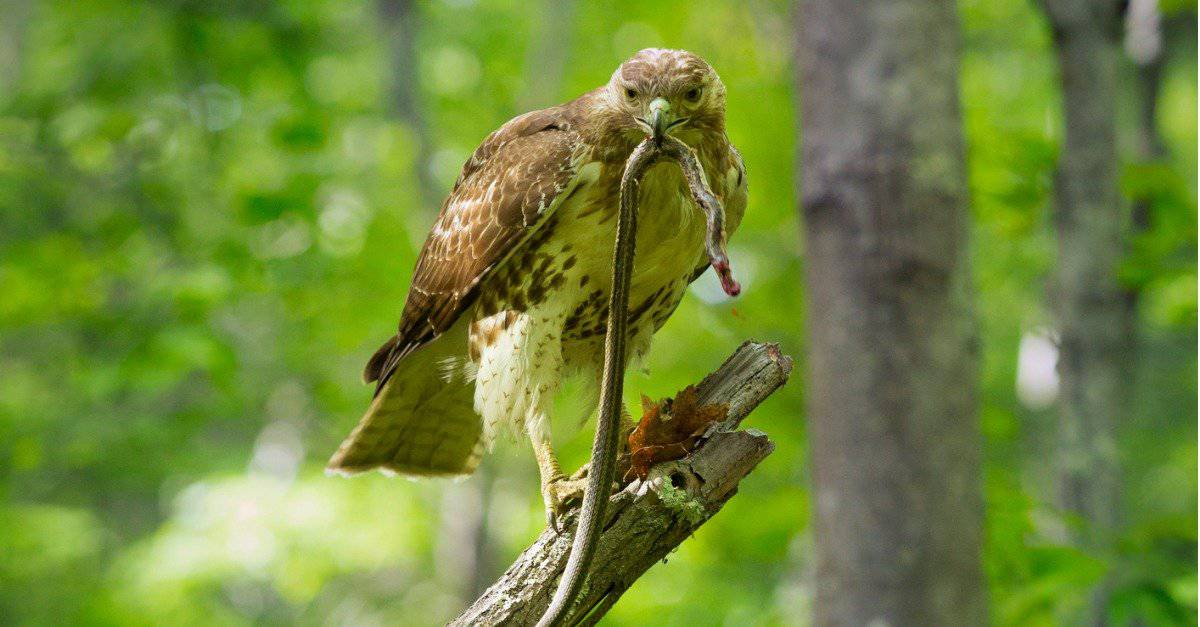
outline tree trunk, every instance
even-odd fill
[[[378,8],[388,49],[390,71],[389,110],[398,118],[409,124],[417,142],[417,153],[414,162],[414,168],[419,188],[419,196],[426,211],[436,213],[440,207],[442,199],[437,182],[431,171],[432,142],[420,98],[420,84],[417,68],[416,42],[418,9],[413,0],[379,0]]]
[[[976,407],[977,338],[973,319],[967,245],[968,210],[957,78],[959,43],[954,2],[947,0],[862,1],[798,0],[798,90],[801,101],[802,195],[808,295],[808,394],[815,517],[816,596],[815,621],[817,625],[982,625],[988,621],[981,557],[980,437]]]
[[[573,38],[577,8],[577,0],[545,0],[535,14],[537,23],[534,27],[536,34],[528,49],[525,66],[525,83],[517,102],[520,112],[543,108],[557,104],[562,100],[560,93],[567,69],[567,62]]]
[[[1062,509],[1081,518],[1084,526],[1075,530],[1075,542],[1088,551],[1102,554],[1110,549],[1117,518],[1119,478],[1114,426],[1123,404],[1126,299],[1117,279],[1117,266],[1124,252],[1125,216],[1119,201],[1115,106],[1118,20],[1117,2],[1090,0],[1043,0],[1054,35],[1061,82],[1065,134],[1057,171],[1055,217],[1058,247],[1054,289],[1060,345],[1059,372],[1061,378],[1059,440],[1056,462],[1058,502]],[[1096,589],[1090,610],[1092,624],[1106,623],[1107,583]]]
[[[1126,12],[1124,48],[1135,69],[1133,88],[1135,99],[1135,160],[1142,164],[1150,164],[1162,160],[1166,155],[1164,143],[1157,129],[1158,96],[1162,81],[1163,47],[1162,17],[1156,0],[1131,0]],[[1125,334],[1129,349],[1136,349],[1136,324],[1139,290],[1135,287],[1125,287]],[[1149,228],[1152,198],[1142,196],[1135,199],[1131,210],[1131,237]],[[1126,390],[1134,377],[1126,376]],[[1126,360],[1128,371],[1132,374],[1132,368],[1128,365],[1134,360]]]
[[[33,10],[30,0],[0,0],[0,107],[6,104],[8,100],[14,97],[24,68],[25,46],[25,35]]]
[[[431,171],[432,142],[421,99],[416,40],[418,29],[418,5],[412,0],[378,0],[378,11],[387,49],[389,73],[388,110],[395,118],[408,124],[416,141],[416,151],[413,166],[421,208],[427,213],[437,212],[442,201],[437,182]],[[486,519],[486,484],[490,478],[490,469],[482,468],[473,482],[451,485],[440,497],[441,523],[435,547],[438,578],[461,600],[472,598],[489,575],[486,551],[492,546],[487,538]]]
[[[444,569],[447,581],[462,582],[459,591],[470,592],[463,599],[478,597],[492,582],[499,571],[497,540],[489,526],[496,477],[495,460],[489,457],[484,459],[469,481],[453,486],[447,493],[442,512],[444,533],[440,543],[445,559],[439,558],[439,564],[455,564],[452,568]],[[536,15],[535,35],[531,38],[524,71],[525,85],[517,101],[518,110],[509,114],[515,115],[554,104],[560,101],[559,93],[566,70],[566,61],[571,47],[576,0],[545,0]],[[522,466],[518,471],[518,482],[529,477],[536,482],[533,466]]]

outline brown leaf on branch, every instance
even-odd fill
[[[643,417],[628,438],[630,457],[630,467],[625,476],[626,482],[635,477],[645,479],[651,465],[658,462],[679,459],[691,452],[710,425],[726,418],[728,406],[724,404],[697,405],[695,387],[690,385],[677,394],[673,400],[667,399],[657,403],[642,395]]]

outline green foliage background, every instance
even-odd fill
[[[453,533],[455,519],[479,508],[474,484],[324,477],[321,464],[358,417],[371,393],[357,381],[365,357],[395,329],[414,258],[435,210],[421,203],[416,181],[419,137],[387,104],[390,69],[377,6],[364,0],[78,1],[5,0],[0,6],[0,622],[7,624],[433,624],[454,615],[471,592],[458,562],[472,549]],[[1133,163],[1131,91],[1121,101],[1126,191],[1151,199],[1153,220],[1132,244],[1122,275],[1140,295],[1135,395],[1118,444],[1125,470],[1124,531],[1115,554],[1084,554],[1055,539],[1072,523],[1050,506],[1047,455],[1055,413],[1023,407],[1014,390],[1021,337],[1049,325],[1045,288],[1054,255],[1048,215],[1061,125],[1051,39],[1033,3],[1016,0],[962,0],[962,98],[968,147],[982,357],[981,417],[986,441],[987,567],[996,624],[1057,624],[1082,606],[1087,588],[1108,570],[1117,574],[1112,615],[1157,624],[1196,624],[1196,47],[1194,2],[1165,3],[1168,47],[1158,122],[1169,156],[1153,163]],[[598,85],[633,51],[653,44],[688,48],[709,59],[729,86],[729,134],[744,153],[752,181],[749,212],[731,250],[746,295],[729,303],[706,278],[659,335],[645,374],[630,374],[630,392],[663,396],[702,376],[746,337],[774,340],[799,359],[804,353],[803,249],[796,215],[796,112],[788,5],[777,0],[580,3],[568,23],[569,62],[558,93],[525,93],[528,78],[545,69],[529,50],[545,32],[538,6],[492,0],[444,0],[418,6],[417,71],[432,151],[428,164],[443,193],[476,143],[528,101],[548,106]],[[806,624],[812,594],[802,358],[795,380],[751,417],[779,446],[718,517],[636,585],[609,616],[611,625]],[[488,580],[536,535],[543,523],[532,455],[506,441],[487,467]],[[591,432],[560,420],[557,431],[567,465],[585,460]]]

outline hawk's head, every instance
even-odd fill
[[[725,88],[716,73],[708,63],[695,54],[682,50],[650,48],[642,50],[618,67],[607,85],[604,105],[623,131],[648,131],[656,133],[671,133],[692,145],[706,132],[724,133]]]

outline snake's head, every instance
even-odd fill
[[[741,287],[737,280],[733,277],[731,268],[727,257],[722,254],[719,258],[714,260],[710,259],[710,262],[719,279],[724,292],[731,297],[735,297],[739,295],[741,291]]]

